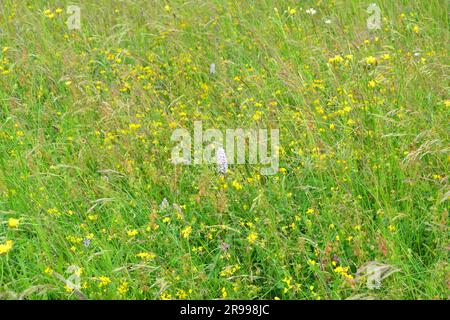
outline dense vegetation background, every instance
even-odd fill
[[[398,1],[377,1],[381,16],[381,29],[367,29],[369,1],[200,1],[96,0],[80,2],[31,0],[25,1],[2,0],[0,10],[0,293],[2,298],[56,299],[216,299],[345,299],[349,298],[448,299],[448,196],[449,130],[448,57],[448,2],[444,0]],[[171,134],[177,128],[192,128],[194,120],[202,120],[204,128],[280,128],[280,171],[274,176],[261,176],[258,165],[234,165],[222,176],[214,165],[175,166],[170,162]],[[69,5],[80,6],[80,29],[70,30],[66,22],[74,13],[66,11]],[[367,267],[380,271],[381,284],[368,285]],[[212,62],[216,73],[209,73]]]

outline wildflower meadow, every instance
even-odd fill
[[[0,299],[168,299],[175,300],[250,299],[256,300],[447,299],[450,286],[448,214],[450,190],[449,185],[449,2],[444,0],[304,0],[201,0],[115,0],[0,0]]]

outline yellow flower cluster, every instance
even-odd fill
[[[348,279],[353,279],[353,277],[350,273],[349,275],[350,267],[347,267],[337,266],[336,262],[333,261],[333,265],[336,267],[332,271]]]
[[[181,230],[181,234],[183,238],[188,239],[192,231],[192,227],[190,226],[186,226],[185,228]]]
[[[240,270],[240,266],[236,264],[236,265],[227,266],[220,272],[220,276],[225,277],[229,277],[233,275],[239,270]]]
[[[4,244],[0,244],[0,255],[3,254],[5,254],[12,250],[13,246],[13,241],[11,240],[7,240]]]
[[[145,252],[141,252],[135,255],[145,261],[154,259],[157,256],[153,253]]]
[[[258,238],[258,234],[254,231],[252,231],[248,234],[247,239],[250,244],[254,244]]]
[[[103,276],[99,276],[97,280],[99,281],[98,287],[101,288],[102,288],[110,284],[111,283],[111,279],[109,277]]]

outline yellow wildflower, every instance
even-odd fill
[[[329,58],[328,62],[331,64],[338,64],[344,61],[344,59],[339,55],[335,55],[334,57],[330,58]]]
[[[127,234],[129,237],[134,237],[139,234],[138,230],[129,230],[128,229]]]
[[[365,59],[366,63],[366,64],[371,65],[376,65],[377,63],[377,59],[375,57],[371,56],[370,56]]]
[[[185,227],[185,228],[181,230],[181,234],[183,238],[188,239],[192,231],[192,227],[190,226],[189,226]]]
[[[315,260],[309,259],[308,262],[309,265],[313,266],[317,264],[317,262]]]
[[[353,276],[348,273],[350,269],[350,267],[347,267],[337,266],[333,271],[348,279],[353,279]]]
[[[143,260],[150,260],[155,258],[157,256],[153,253],[145,252],[141,252],[135,255]]]
[[[11,228],[18,228],[19,224],[19,219],[11,218],[9,218],[8,223],[8,227]]]
[[[161,300],[170,300],[172,299],[172,295],[168,293],[163,292],[160,296]]]
[[[101,276],[98,278],[99,282],[98,287],[101,288],[106,286],[111,283],[111,281],[109,277],[103,276]]]
[[[241,184],[236,180],[235,179],[232,183],[232,186],[237,190],[241,190],[243,188]]]
[[[117,290],[119,294],[123,295],[127,293],[128,291],[128,283],[127,281],[123,281],[120,285]]]
[[[129,125],[129,129],[132,130],[136,130],[140,128],[141,126],[141,124],[136,123],[132,123],[130,124]]]
[[[226,299],[228,296],[227,290],[224,288],[222,288],[221,291],[221,295],[222,299]]]
[[[0,256],[1,254],[5,254],[7,253],[12,249],[13,245],[14,242],[11,240],[7,240],[4,244],[0,244]]]
[[[258,235],[256,232],[252,231],[253,232],[250,232],[247,238],[247,239],[251,245],[252,244],[255,243],[256,239],[257,241]]]
[[[177,298],[181,300],[187,299],[188,297],[188,293],[182,289],[179,289],[176,294]],[[193,292],[191,291],[193,290],[189,290],[189,293]]]

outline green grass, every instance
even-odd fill
[[[277,299],[344,299],[358,297],[382,299],[447,299],[449,278],[448,257],[449,138],[448,45],[448,1],[376,1],[381,9],[381,30],[366,29],[368,1],[197,1],[81,1],[81,30],[68,30],[66,7],[73,1],[3,1],[0,10],[0,56],[0,242],[5,252],[0,255],[0,294],[1,298],[54,299],[78,299],[59,277],[69,278],[68,266],[82,267],[80,292],[89,299]],[[170,162],[172,132],[177,128],[192,128],[195,120],[202,120],[204,128],[280,128],[280,172],[272,176],[260,176],[258,165],[233,165],[223,178],[213,165],[175,166]],[[357,269],[373,260],[399,269],[384,280],[380,289],[368,289],[365,279],[356,277]],[[171,208],[158,208],[165,197]],[[318,11],[313,17],[304,11],[311,7]],[[216,64],[216,74],[209,74],[210,63]],[[88,247],[83,244],[84,238],[92,238]],[[375,56],[377,65],[366,62]],[[14,242],[10,251],[4,244]]]

